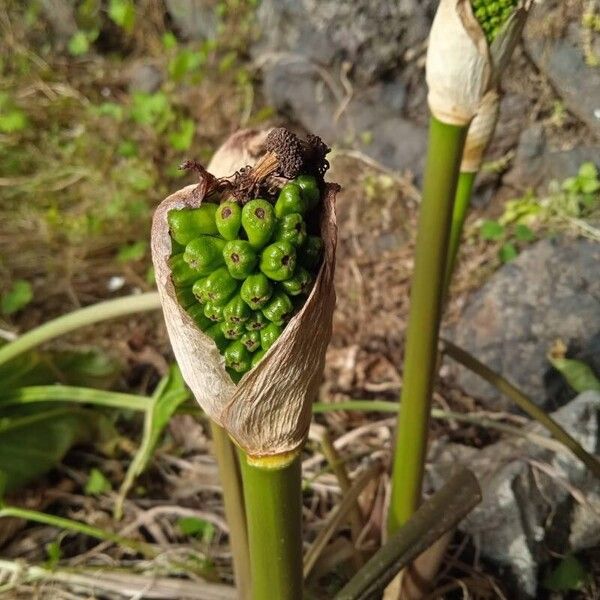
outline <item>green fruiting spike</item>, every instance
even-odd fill
[[[205,316],[215,322],[222,321],[223,319],[223,306],[215,304],[211,302],[207,302],[204,306],[204,312]]]
[[[192,285],[197,280],[199,276],[198,272],[192,269],[184,259],[184,254],[178,254],[169,258],[168,262],[171,273],[171,277],[173,282],[176,287],[184,287]]]
[[[246,321],[245,326],[247,331],[259,331],[266,327],[269,323],[262,313],[257,311],[252,314],[250,318]]]
[[[284,185],[280,192],[277,200],[275,204],[275,214],[279,219],[288,214],[296,213],[305,214],[308,208],[308,204],[302,193],[301,187],[294,183],[289,183]]]
[[[229,271],[230,275],[236,279],[242,280],[246,278],[252,273],[256,266],[258,259],[256,252],[250,243],[244,240],[234,240],[228,242],[225,246],[223,252],[225,263]]]
[[[280,335],[282,331],[282,327],[274,323],[270,323],[270,324],[260,331],[261,344],[261,348],[266,352],[275,342]]]
[[[198,237],[187,244],[183,257],[187,264],[201,275],[208,275],[217,268],[224,264],[223,251],[226,241],[222,239],[203,235]]]
[[[227,321],[220,324],[222,330],[225,337],[230,340],[236,340],[242,337],[242,335],[246,333],[245,326],[241,323],[232,323]]]
[[[308,293],[313,280],[312,276],[303,266],[299,266],[292,277],[280,284],[283,290],[290,296],[295,296]]]
[[[237,238],[242,222],[242,210],[239,204],[234,199],[221,203],[216,212],[215,220],[218,231],[225,240],[233,240]]]
[[[273,292],[273,285],[264,273],[259,273],[248,276],[242,284],[240,292],[241,297],[248,305],[251,309],[256,310],[261,309],[267,302],[270,298]]]
[[[170,230],[171,236],[178,244],[186,245],[200,235],[216,235],[219,233],[215,221],[215,214],[217,210],[217,205],[212,203],[206,203],[197,208],[173,210],[169,211],[167,218]]]
[[[274,232],[276,224],[275,212],[272,205],[264,199],[255,199],[245,204],[242,210],[242,224],[248,238],[249,243],[258,250],[264,247],[270,240]]]
[[[323,251],[324,244],[320,237],[314,236],[308,236],[305,245],[299,250],[298,261],[300,264],[310,271],[315,269],[319,265]]]
[[[261,350],[256,351],[252,357],[251,366],[252,368],[256,366],[262,359],[266,353],[266,350],[261,349]]]
[[[238,282],[229,273],[225,267],[220,267],[211,273],[207,278],[204,284],[203,288],[206,292],[207,299],[214,304],[219,305],[225,305],[238,289]]]
[[[197,299],[193,291],[193,287],[185,287],[181,288],[176,288],[175,291],[177,300],[179,304],[182,308],[186,309],[193,305],[197,304]]]
[[[519,4],[519,0],[471,0],[473,13],[485,34],[488,43],[492,42],[498,34],[503,26],[514,12]]]
[[[282,325],[292,313],[294,308],[292,302],[287,294],[280,290],[276,290],[271,299],[263,309],[262,311],[264,316],[270,321],[278,325]]]
[[[316,180],[313,176],[307,175],[301,175],[291,182],[300,187],[302,195],[307,203],[308,210],[312,210],[318,203],[320,199],[320,191]]]
[[[228,367],[237,373],[243,373],[247,371],[251,368],[251,354],[245,346],[238,340],[237,340],[230,343],[226,348],[223,354],[225,359],[226,366]]]
[[[246,302],[242,298],[240,294],[235,294],[224,307],[223,312],[223,317],[226,322],[235,323],[244,323],[252,316],[252,311]]]
[[[206,331],[210,327],[213,325],[213,321],[207,317],[204,313],[204,306],[198,303],[195,304],[187,309],[188,314],[190,315],[196,324],[202,331]]]
[[[260,265],[260,270],[269,278],[274,281],[284,281],[292,277],[296,266],[296,252],[294,246],[288,242],[284,241],[280,241],[272,244],[265,248],[261,256]]]
[[[287,241],[297,248],[303,245],[307,238],[306,224],[301,214],[297,213],[292,213],[286,215],[279,219],[275,233],[274,238],[277,241]]]
[[[220,323],[216,323],[204,331],[208,336],[212,338],[220,352],[222,353],[229,344],[230,342],[224,335]]]
[[[208,277],[203,277],[198,279],[197,279],[192,288],[193,293],[199,302],[205,304],[209,299],[208,294],[205,286],[207,281]]]
[[[257,331],[253,331],[251,332],[247,332],[242,336],[240,340],[244,346],[248,349],[249,352],[255,352],[260,346],[261,341],[260,340],[260,333]]]

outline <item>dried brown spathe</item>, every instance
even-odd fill
[[[281,335],[258,364],[235,385],[226,371],[224,360],[211,338],[201,331],[177,301],[168,265],[171,247],[167,215],[170,210],[198,207],[206,197],[201,180],[200,187],[189,186],[169,196],[157,207],[152,224],[152,254],[157,284],[168,332],[175,355],[185,380],[201,406],[212,419],[227,430],[236,443],[251,457],[269,457],[294,452],[301,447],[307,434],[311,416],[311,404],[317,393],[323,370],[326,349],[330,339],[335,296],[333,281],[337,235],[335,199],[339,186],[327,183],[322,202],[321,235],[324,242],[324,259],[313,288],[303,307],[289,322]],[[244,131],[233,135],[216,154],[208,170],[218,177],[231,173],[257,158],[265,133]]]

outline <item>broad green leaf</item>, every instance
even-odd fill
[[[14,108],[0,115],[0,132],[7,133],[13,133],[24,130],[29,124],[26,114],[18,109]]]
[[[90,472],[84,488],[84,493],[87,495],[99,495],[110,491],[112,487],[110,482],[100,470],[96,468],[92,468]]]
[[[549,356],[550,362],[563,376],[569,385],[577,392],[582,392],[590,390],[600,391],[600,382],[589,365],[583,362],[577,360],[564,358],[557,358]]]
[[[197,517],[183,517],[178,520],[177,524],[182,534],[201,538],[203,542],[210,544],[214,537],[215,532],[215,528],[213,524]]]
[[[4,409],[0,423],[0,473],[2,473],[6,492],[12,492],[30,483],[56,466],[72,446],[78,443],[97,440],[100,431],[98,427],[99,413],[91,410],[60,407],[42,411],[37,407],[26,407],[13,411]]]
[[[163,46],[167,51],[177,46],[177,38],[172,32],[168,31],[162,35],[162,40]]]
[[[127,262],[136,261],[141,259],[145,256],[147,249],[148,244],[145,240],[141,240],[131,244],[123,246],[119,249],[117,256],[117,260],[120,262]]]
[[[558,566],[545,577],[543,583],[544,587],[552,591],[559,592],[566,592],[572,590],[578,590],[582,588],[590,577],[581,562],[574,555],[567,555],[558,565]]]
[[[127,494],[136,479],[146,468],[152,457],[155,448],[164,430],[174,413],[181,404],[190,397],[190,392],[186,387],[178,367],[175,365],[170,368],[169,374],[162,379],[152,397],[152,402],[145,415],[142,439],[139,449],[130,464],[116,500],[114,510],[115,518],[120,518],[122,513],[122,505]]]
[[[167,96],[162,92],[158,92],[151,94],[140,92],[135,92],[132,99],[131,116],[135,122],[139,124],[153,126],[157,131],[161,131],[174,119],[174,114]]]
[[[74,56],[80,56],[85,54],[89,51],[90,43],[88,37],[84,31],[77,31],[70,39],[68,43],[68,49],[70,54]]]
[[[135,8],[131,0],[110,0],[108,11],[108,14],[112,21],[121,27],[127,32],[131,32],[135,24]]]
[[[586,162],[581,165],[578,172],[578,176],[585,179],[589,179],[596,180],[598,177],[598,170],[594,163],[590,162]]]
[[[136,143],[130,140],[123,140],[119,145],[117,149],[117,153],[121,156],[128,158],[134,157],[138,155],[139,151],[138,147]]]
[[[505,229],[503,225],[496,221],[490,220],[486,220],[481,224],[480,231],[480,235],[483,240],[490,241],[497,241],[503,238],[505,233]]]
[[[182,151],[188,150],[192,143],[196,128],[193,120],[189,119],[185,119],[181,124],[178,130],[170,134],[168,138],[170,144],[175,150]]]
[[[523,242],[531,242],[535,239],[535,235],[531,229],[526,225],[520,223],[515,226],[514,234],[517,240]]]
[[[499,256],[502,262],[505,263],[509,262],[518,256],[518,251],[514,244],[508,242],[503,244],[499,251]]]
[[[16,280],[9,291],[2,296],[1,301],[1,309],[3,314],[8,315],[16,313],[30,303],[33,298],[33,293],[30,283],[24,280]]]

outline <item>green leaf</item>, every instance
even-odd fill
[[[172,32],[168,31],[162,35],[162,41],[163,47],[167,50],[174,49],[177,45],[177,38]]]
[[[46,568],[53,570],[57,566],[59,562],[62,557],[62,553],[60,545],[62,540],[62,536],[58,540],[48,543],[45,546],[47,557],[45,564]]]
[[[514,244],[508,242],[503,244],[499,251],[499,255],[501,262],[505,263],[509,262],[518,256],[518,251]]]
[[[1,310],[4,315],[10,315],[19,311],[32,301],[33,297],[33,292],[30,284],[24,280],[16,280],[9,291],[2,296],[0,303]]]
[[[132,31],[135,24],[135,8],[131,0],[110,0],[108,11],[108,14],[112,21],[124,29],[128,33]]]
[[[581,165],[578,172],[578,176],[581,178],[588,179],[597,180],[598,176],[598,170],[594,163],[590,162],[586,162]]]
[[[143,125],[148,125],[154,127],[157,131],[161,131],[174,119],[174,114],[167,96],[162,92],[150,94],[142,92],[135,92],[132,99],[131,116],[136,123]]]
[[[84,493],[87,495],[98,495],[109,492],[112,488],[110,481],[108,480],[100,470],[96,468],[92,468],[91,470],[84,488]]]
[[[577,392],[582,392],[590,390],[600,391],[600,382],[589,365],[583,362],[577,360],[564,358],[557,358],[549,356],[550,362],[563,376],[569,385]]]
[[[581,183],[581,192],[584,194],[593,194],[599,190],[600,190],[600,181],[593,179],[584,179]]]
[[[0,115],[0,132],[7,133],[13,133],[24,130],[29,124],[26,114],[18,109],[14,108]]]
[[[122,105],[112,102],[105,102],[94,108],[96,112],[99,116],[104,116],[115,119],[117,121],[121,121],[124,114],[124,110]]]
[[[523,242],[531,242],[535,240],[535,235],[531,229],[527,226],[523,224],[519,223],[515,227],[514,233],[517,240]]]
[[[128,262],[140,260],[146,255],[147,248],[148,244],[145,240],[141,240],[131,244],[123,246],[119,249],[117,256],[117,260],[120,262]]]
[[[181,80],[185,75],[198,69],[206,60],[207,53],[202,51],[194,51],[187,48],[183,48],[177,53],[169,63],[168,70],[170,78],[177,82]]]
[[[559,592],[566,592],[572,590],[580,590],[585,584],[590,577],[581,562],[574,555],[567,555],[558,565],[558,566],[545,577],[543,583],[544,587],[552,591]]]
[[[192,143],[196,128],[194,122],[190,119],[185,119],[181,124],[179,130],[172,133],[168,137],[170,145],[176,150],[181,151],[189,149]]]
[[[162,379],[153,395],[151,404],[145,415],[143,435],[139,449],[130,464],[116,500],[114,510],[115,518],[120,518],[125,497],[136,479],[146,468],[152,457],[155,448],[165,428],[179,405],[190,397],[190,392],[186,387],[178,367],[175,365],[170,368],[169,374]]]
[[[480,235],[483,240],[490,241],[497,241],[503,238],[505,234],[505,229],[503,225],[496,221],[490,220],[486,220],[481,224],[480,231]]]
[[[4,410],[0,425],[0,472],[4,476],[5,492],[12,492],[32,482],[56,466],[74,444],[93,441],[98,438],[99,432],[97,425],[100,415],[95,411],[61,407],[43,411],[36,407],[19,407],[19,410]]]
[[[123,140],[119,145],[117,149],[117,153],[121,156],[127,158],[134,157],[138,155],[139,151],[137,144],[133,141],[129,140]]]
[[[183,535],[193,536],[201,538],[203,542],[210,544],[214,537],[215,531],[215,526],[211,523],[196,517],[185,517],[179,519],[177,522],[178,527]]]
[[[67,47],[70,54],[74,56],[80,56],[85,54],[89,51],[90,43],[88,37],[84,31],[77,31],[70,39]]]

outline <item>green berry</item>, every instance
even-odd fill
[[[272,205],[265,200],[260,199],[256,199],[245,204],[242,210],[242,224],[247,235],[249,243],[256,249],[261,249],[268,243],[272,236],[275,229],[276,223],[275,213]]]
[[[231,340],[235,340],[241,338],[245,331],[243,324],[239,323],[232,323],[227,321],[220,324],[224,335],[227,339]]]
[[[169,258],[168,262],[171,272],[171,277],[173,282],[176,287],[183,287],[192,285],[197,280],[199,275],[197,271],[193,270],[184,259],[184,254],[178,254]]]
[[[264,316],[270,321],[281,326],[292,313],[294,309],[292,302],[287,294],[280,290],[277,290],[271,299],[263,309],[262,311]]]
[[[288,242],[284,241],[280,241],[272,244],[265,248],[261,256],[260,269],[267,277],[274,281],[283,281],[292,277],[296,264],[296,253],[295,248]]]
[[[301,187],[295,183],[289,183],[284,185],[280,192],[277,200],[275,204],[275,214],[279,219],[288,214],[296,213],[305,214],[308,208],[308,204],[302,193]]]
[[[282,330],[281,326],[274,323],[270,323],[269,325],[260,331],[261,343],[261,348],[266,351],[274,344],[277,339],[281,334]]]
[[[224,264],[223,251],[226,242],[222,239],[203,235],[193,240],[187,244],[183,257],[185,261],[191,268],[196,270],[201,275],[208,275],[217,268]]]
[[[221,267],[212,272],[207,278],[203,286],[207,296],[207,300],[218,305],[224,305],[235,293],[238,287],[238,283],[229,273],[225,267]]]
[[[244,346],[248,349],[249,352],[253,352],[257,350],[260,346],[260,333],[257,331],[253,331],[251,332],[247,332],[242,336],[240,340]]]
[[[168,213],[167,218],[170,230],[171,236],[178,244],[186,245],[200,235],[216,235],[219,233],[215,222],[215,214],[217,210],[217,205],[212,203],[206,203],[197,208],[172,210]]]
[[[301,175],[292,182],[300,187],[302,195],[306,201],[309,210],[312,210],[318,203],[320,199],[320,191],[316,180],[313,176],[307,175]]]
[[[247,371],[251,368],[251,354],[243,344],[238,340],[237,340],[230,343],[224,351],[224,355],[226,366],[238,373],[243,373]]]
[[[197,303],[187,309],[188,314],[190,315],[196,324],[202,331],[206,331],[207,329],[213,325],[213,321],[207,317],[204,313],[204,306]]]
[[[267,277],[264,273],[259,273],[248,276],[242,284],[240,292],[241,297],[248,305],[252,310],[257,310],[263,307],[270,298],[273,292],[273,286]]]
[[[209,299],[208,294],[206,288],[206,284],[208,277],[203,277],[196,280],[192,288],[193,293],[199,302],[205,304]]]
[[[323,250],[324,245],[322,239],[316,236],[308,236],[305,244],[300,250],[299,248],[298,262],[307,269],[312,271],[319,265]]]
[[[256,266],[258,259],[256,252],[250,243],[244,240],[231,240],[225,246],[223,252],[225,263],[232,277],[242,280],[248,277],[253,271]]]
[[[307,238],[306,224],[302,216],[298,213],[292,213],[282,217],[278,222],[274,238],[277,241],[287,241],[297,248],[303,245]]]
[[[302,294],[307,294],[313,281],[311,274],[303,267],[299,266],[292,277],[280,284],[282,288],[288,295],[295,296]]]
[[[252,368],[256,366],[262,359],[266,353],[266,350],[261,349],[254,353],[252,357],[251,366]]]
[[[247,331],[259,331],[268,325],[269,321],[266,319],[262,313],[257,311],[258,312],[253,313],[250,318],[246,321],[245,326]]]
[[[205,316],[213,321],[218,322],[223,320],[223,305],[217,305],[211,302],[207,302],[204,306],[204,312]]]
[[[207,329],[205,332],[208,336],[212,338],[220,352],[222,353],[229,344],[230,341],[224,336],[220,323],[216,323]]]
[[[227,322],[234,323],[243,323],[247,321],[252,314],[252,310],[242,298],[239,294],[235,294],[225,306],[223,310],[223,317]]]
[[[218,231],[225,240],[233,240],[237,238],[241,226],[242,210],[239,204],[234,199],[221,203],[216,212],[215,220]]]
[[[197,303],[197,299],[193,291],[193,287],[185,287],[181,288],[176,288],[175,291],[177,300],[179,304],[182,308],[186,309],[193,305]]]

